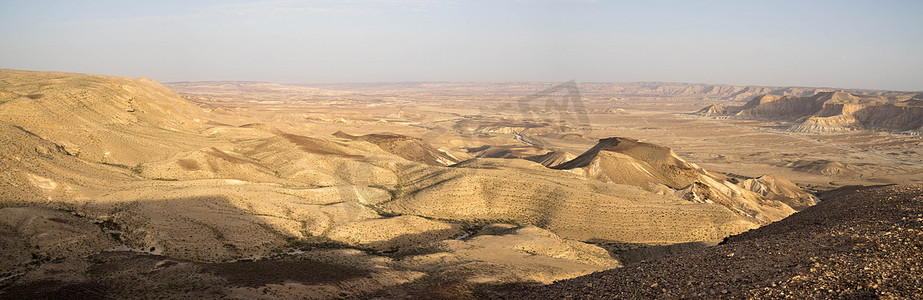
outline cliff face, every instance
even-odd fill
[[[582,92],[592,93],[597,91],[618,94],[675,96],[702,97],[730,100],[743,100],[760,95],[782,95],[805,96],[812,95],[819,92],[830,91],[831,89],[821,88],[791,87],[734,86],[730,85],[703,84],[665,83],[649,82],[651,83],[628,83],[606,84],[581,84]]]
[[[764,95],[755,97],[742,106],[725,106],[713,105],[702,109],[695,114],[703,116],[766,120],[792,122],[791,131],[813,133],[827,133],[857,130],[871,130],[920,134],[923,130],[923,103],[918,99],[919,95],[903,101],[880,96],[859,96],[843,92],[821,92],[809,97]]]

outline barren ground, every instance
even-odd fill
[[[444,83],[283,85],[251,82],[157,83],[149,79],[0,69],[0,298],[82,297],[87,298],[390,298],[406,296],[468,298],[505,292],[509,286],[545,284],[624,266],[644,266],[649,259],[701,253],[704,261],[744,242],[775,238],[761,233],[825,213],[821,206],[784,218],[816,202],[808,192],[852,185],[923,183],[923,139],[918,135],[865,131],[836,134],[795,133],[778,122],[705,118],[690,114],[709,104],[740,104],[760,93],[811,95],[821,89],[660,84]],[[827,207],[871,201],[869,218],[892,219],[885,212],[913,213],[918,187],[882,189],[821,204]],[[828,242],[854,234],[832,215],[828,227],[797,233]],[[679,296],[722,291],[718,286],[704,285],[668,293],[644,288],[643,295]],[[847,295],[867,295],[835,279],[829,284]],[[771,296],[747,285],[740,296]],[[881,226],[862,229],[869,241],[880,241],[872,232]],[[907,200],[889,208],[885,196]],[[884,91],[852,91],[884,96]],[[903,256],[912,248],[895,248]],[[731,235],[728,244],[713,246]]]

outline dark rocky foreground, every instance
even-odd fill
[[[544,286],[497,289],[483,292],[483,298],[530,299],[675,298],[787,298],[802,299],[825,298],[892,298],[923,299],[923,185],[877,187],[864,189],[850,188],[830,195],[823,202],[775,223],[728,238],[719,246],[639,262],[622,268],[604,271]]]

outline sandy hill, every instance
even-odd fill
[[[670,148],[629,139],[616,137],[612,138],[601,139],[595,146],[568,162],[558,165],[554,169],[569,170],[579,169],[587,171],[587,176],[605,181],[639,186],[643,187],[652,183],[658,183],[677,189],[687,186],[695,180],[694,176],[697,168],[679,158]]]
[[[815,174],[831,176],[843,175],[846,176],[858,176],[859,174],[855,169],[855,167],[839,162],[827,160],[799,160],[786,165],[797,171]]]
[[[525,145],[485,145],[480,147],[467,148],[468,153],[478,158],[498,158],[523,159],[541,164],[546,167],[553,167],[574,159],[574,155],[562,150],[550,150],[542,147]]]
[[[62,73],[1,70],[0,77],[3,93],[0,99],[0,120],[32,133],[60,147],[70,155],[93,162],[99,162],[122,168],[145,178],[166,180],[233,179],[249,181],[325,186],[356,182],[375,184],[393,184],[393,172],[370,163],[367,159],[376,158],[387,160],[395,157],[375,146],[290,134],[272,128],[255,126],[235,127],[209,122],[204,111],[158,83],[144,78],[136,79],[108,76]]]
[[[821,92],[807,97],[766,95],[757,96],[742,106],[730,106],[714,105],[701,109],[697,114],[707,116],[783,121],[792,122],[791,130],[801,132],[821,133],[846,131],[860,129],[899,132],[923,133],[923,105],[914,98],[902,100],[890,97],[856,95],[844,92]]]
[[[481,158],[525,158],[545,154],[547,150],[540,147],[524,145],[484,145],[479,147],[466,148],[469,154]]]
[[[565,151],[550,151],[544,154],[525,157],[525,159],[538,163],[544,166],[553,168],[558,166],[568,161],[570,161],[576,158],[574,155]]]
[[[25,203],[54,201],[55,202],[70,199],[81,190],[97,187],[117,185],[122,182],[135,180],[129,171],[122,168],[89,162],[76,158],[62,147],[19,127],[0,121],[0,200],[0,204],[8,204],[15,203],[21,205]]]
[[[923,295],[920,290],[923,260],[917,247],[923,240],[919,233],[923,228],[923,186],[892,186],[846,191],[793,215],[782,221],[726,239],[722,244],[702,251],[689,251],[547,285],[513,292],[488,293],[484,298],[537,299],[668,298],[736,299],[819,298],[883,298],[914,299]]]
[[[341,131],[337,131],[334,136],[345,139],[365,141],[377,145],[388,152],[408,160],[432,165],[445,166],[457,163],[459,160],[447,152],[435,148],[431,145],[421,139],[404,135],[388,133],[371,134],[359,136],[350,135]]]
[[[257,161],[241,154],[223,150],[213,147],[208,147],[189,152],[184,152],[162,161],[157,161],[141,165],[141,175],[148,178],[172,179],[179,180],[204,179],[234,179],[258,182],[285,182],[278,177],[276,171]]]
[[[202,126],[200,109],[184,100],[171,90],[149,79],[143,78],[133,79],[111,76],[89,75],[64,73],[0,70],[0,82],[3,92],[0,96],[0,120],[20,127],[62,146],[71,154],[95,161],[132,166],[143,161],[169,156],[173,152],[199,148],[186,142],[200,140],[196,133]]]
[[[791,181],[777,176],[769,175],[762,175],[764,176],[744,180],[737,184],[742,187],[758,194],[768,199],[782,202],[796,210],[801,210],[817,203],[817,198],[809,193],[803,190]]]
[[[587,241],[593,240],[661,244],[719,239],[725,236],[757,227],[760,221],[737,213],[721,205],[713,203],[696,203],[671,195],[656,194],[634,186],[598,181],[565,171],[551,169],[530,161],[518,159],[473,159],[445,168],[415,166],[401,171],[400,187],[393,200],[380,204],[381,208],[390,213],[418,215],[435,218],[468,222],[499,221],[534,225],[551,231],[563,237]]]
[[[525,120],[505,118],[489,117],[482,117],[480,118],[468,118],[455,123],[452,128],[462,133],[477,134],[491,133],[508,134],[539,135],[554,133],[558,133],[567,132],[571,129],[565,124],[560,124],[560,122],[547,122],[540,120]]]
[[[624,138],[607,138],[576,158],[550,167],[530,161],[545,155],[524,157],[517,159],[485,158],[489,156],[508,158],[522,156],[518,148],[487,146],[472,149],[483,157],[462,162],[447,168],[410,167],[401,171],[400,186],[393,200],[380,205],[391,213],[420,215],[442,219],[471,221],[507,219],[520,224],[530,224],[545,228],[563,236],[576,239],[661,244],[708,240],[735,231],[782,219],[795,211],[792,207],[803,208],[815,204],[815,197],[785,179],[771,176],[732,182],[722,175],[710,173],[678,157],[670,148]],[[677,231],[678,225],[688,229]],[[559,156],[551,152],[546,156]]]
[[[749,187],[744,187],[726,180],[723,176],[711,174],[703,169],[680,158],[670,148],[629,139],[619,137],[602,139],[599,143],[576,158],[553,168],[565,170],[601,181],[636,186],[652,192],[672,194],[692,202],[711,203],[718,203],[742,215],[755,218],[763,222],[775,221],[785,217],[794,212],[790,206],[784,202],[773,200],[778,189],[766,189],[766,194],[757,193]],[[803,192],[794,197],[794,202],[803,202],[808,205],[813,204],[812,196]],[[793,183],[781,178],[775,178],[774,181],[800,191]],[[778,185],[773,182],[770,186]]]

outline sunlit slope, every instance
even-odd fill
[[[546,228],[562,236],[584,240],[597,239],[639,243],[670,243],[717,239],[781,219],[795,212],[790,205],[802,208],[815,204],[814,197],[783,178],[764,177],[743,182],[718,174],[712,174],[678,157],[670,148],[623,138],[608,138],[574,159],[549,168],[525,159],[517,159],[507,151],[493,151],[506,159],[490,158],[473,159],[445,168],[417,166],[401,170],[401,186],[394,201],[380,205],[389,211],[455,220],[504,220]]]
[[[761,195],[727,180],[721,175],[712,174],[701,168],[678,157],[670,148],[662,146],[630,139],[617,137],[601,139],[597,145],[571,161],[559,165],[553,168],[571,171],[600,181],[637,186],[646,190],[663,194],[671,194],[692,202],[720,204],[739,214],[756,219],[763,223],[776,221],[789,215],[795,211],[785,203],[771,199],[770,195]],[[798,195],[811,200],[811,195],[805,193]]]
[[[438,150],[421,139],[404,135],[388,133],[372,134],[357,136],[350,135],[339,130],[333,135],[342,139],[365,141],[377,145],[388,152],[408,160],[431,165],[442,166],[450,165],[460,161],[449,153]]]
[[[202,127],[200,109],[184,100],[171,90],[149,79],[143,78],[136,79],[108,76],[65,73],[0,70],[0,121],[21,127],[63,147],[71,154],[94,161],[133,166],[140,162],[169,157],[174,152],[198,148],[191,144],[202,143],[202,138],[195,133]]]
[[[46,203],[75,200],[81,195],[105,188],[121,186],[127,182],[135,180],[127,169],[90,162],[72,156],[63,148],[19,127],[0,122],[0,203],[17,204],[41,202]]]
[[[476,159],[461,163],[451,168],[418,168],[405,170],[400,194],[395,200],[381,205],[384,209],[395,213],[416,214],[431,217],[458,220],[504,220],[546,228],[564,237],[586,240],[597,239],[642,243],[670,243],[716,239],[757,227],[757,220],[739,215],[720,205],[707,203],[693,203],[675,197],[655,194],[633,186],[609,183],[592,180],[564,171],[549,169],[539,164],[523,160],[499,159]]]
[[[816,197],[803,190],[790,181],[781,177],[770,175],[765,175],[757,178],[747,179],[739,183],[740,186],[745,188],[769,199],[779,201],[797,210],[800,210],[816,204],[818,200]]]

